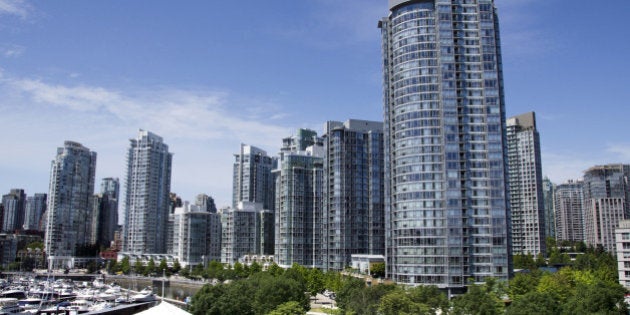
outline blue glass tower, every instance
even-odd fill
[[[381,28],[384,74],[384,104],[386,251],[389,278],[399,283],[435,285],[444,288],[463,288],[470,278],[479,283],[490,277],[507,280],[512,270],[509,207],[507,195],[506,127],[500,44],[497,14],[492,0],[390,0],[390,15],[379,22]]]

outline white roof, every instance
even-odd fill
[[[181,309],[176,306],[165,301],[163,301],[158,305],[156,306],[136,314],[137,315],[193,315]]]

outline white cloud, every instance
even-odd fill
[[[12,15],[17,16],[24,19],[28,17],[31,10],[31,6],[27,2],[23,0],[0,0],[0,15]]]
[[[594,166],[599,165],[623,163],[626,164],[630,163],[630,143],[612,143],[610,144],[603,144],[599,151],[596,147],[595,150],[570,152],[556,152],[552,150],[543,148],[542,153],[543,173],[547,176],[555,183],[562,183],[570,179],[576,179],[581,178],[586,170]]]
[[[615,157],[617,162],[612,162],[615,163],[629,163],[630,161],[630,144],[626,143],[618,143],[614,144],[609,144],[606,150],[607,152],[611,154],[614,159]]]
[[[53,84],[42,80],[14,78],[5,73],[0,79],[0,92],[5,96],[0,102],[0,127],[3,134],[0,145],[13,148],[12,155],[0,155],[0,173],[8,173],[8,169],[37,170],[41,177],[36,192],[43,191],[48,182],[49,162],[54,156],[55,148],[62,145],[65,140],[76,140],[98,153],[97,180],[108,176],[123,177],[128,139],[135,137],[138,129],[146,129],[162,136],[174,154],[173,178],[172,189],[189,201],[198,193],[208,193],[214,195],[220,205],[229,204],[231,196],[233,153],[237,152],[241,142],[261,147],[273,155],[279,150],[282,138],[290,135],[294,128],[282,126],[282,118],[290,114],[282,113],[282,107],[267,100],[259,101],[250,97],[240,97],[228,92],[206,89],[189,89],[159,88],[130,92],[94,86]],[[4,176],[5,185],[12,185],[20,180]]]
[[[585,158],[574,154],[553,153],[548,151],[543,150],[542,155],[542,160],[543,174],[551,179],[551,181],[557,184],[565,182],[570,179],[577,179],[583,177],[583,171],[596,164],[598,160]]]
[[[25,50],[25,47],[18,45],[9,44],[7,45],[0,45],[0,54],[7,58],[12,58],[21,56]]]

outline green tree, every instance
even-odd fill
[[[541,292],[531,291],[517,298],[506,310],[506,315],[530,315],[534,314],[541,315],[554,315],[561,314],[562,310],[561,304],[560,304],[550,295]]]
[[[343,287],[344,281],[342,276],[341,273],[334,271],[328,271],[324,276],[325,288],[326,288],[335,292],[338,292]]]
[[[180,270],[179,275],[186,278],[190,278],[190,273],[188,269],[185,268]]]
[[[166,259],[165,260],[164,258],[160,260],[160,265],[159,263],[158,271],[160,271],[160,273],[167,273],[165,274],[169,275],[168,269],[168,265]]]
[[[377,285],[369,287],[365,286],[365,284],[360,284],[356,281],[357,288],[351,291],[349,297],[344,300],[344,306],[343,310],[348,314],[377,315],[378,313],[379,305],[382,297],[393,291],[399,289],[394,285]]]
[[[224,280],[223,277],[224,266],[220,262],[213,260],[208,265],[205,271],[206,277],[212,279],[217,279]]]
[[[108,260],[106,269],[109,274],[112,274],[120,270],[118,264],[116,260]]]
[[[252,275],[257,273],[262,272],[262,266],[258,263],[254,261],[251,265],[250,268],[250,274],[252,274]]]
[[[303,308],[298,302],[294,301],[290,301],[280,305],[274,310],[271,312],[267,314],[269,315],[303,315],[306,313]]]
[[[573,293],[574,286],[573,285],[574,281],[572,271],[570,268],[563,268],[558,272],[554,274],[544,274],[541,278],[536,288],[537,292],[550,295],[552,298],[560,303],[564,303]]]
[[[628,310],[624,300],[625,289],[617,283],[613,283],[601,281],[595,283],[590,285],[581,283],[576,287],[574,295],[567,300],[564,314],[572,315],[601,314],[628,314]]]
[[[365,291],[366,285],[364,280],[353,277],[347,277],[342,280],[340,288],[336,290],[334,290],[336,294],[336,299],[339,308],[346,310],[350,310],[354,308],[353,306],[353,302],[363,300],[359,297],[362,297]]]
[[[150,259],[144,271],[145,275],[152,275],[154,272],[155,274],[156,266],[155,262],[153,258],[150,258]]]
[[[273,276],[279,276],[283,274],[284,272],[284,270],[275,263],[272,263],[268,268],[268,272]]]
[[[274,277],[268,274],[261,273],[249,279],[248,279],[256,289],[253,299],[253,307],[256,314],[266,314],[272,311],[282,304],[291,301],[298,302],[304,312],[310,308],[310,302],[308,296],[304,293],[306,290],[306,284],[303,282],[299,282],[285,275],[278,277]]]
[[[255,289],[250,281],[243,280],[239,280],[229,284],[206,285],[193,296],[190,306],[189,311],[196,315],[226,315],[230,314],[249,315],[254,315],[252,296],[255,294]]]
[[[37,242],[32,242],[27,245],[26,248],[31,249],[38,249],[43,250],[44,248],[44,244],[45,243],[36,241]]]
[[[408,290],[408,292],[411,300],[416,303],[427,305],[431,310],[430,314],[435,314],[439,309],[442,313],[449,309],[449,301],[446,295],[442,292],[435,286],[419,286]]]
[[[370,265],[370,272],[373,278],[384,278],[385,276],[385,267],[386,269],[385,263],[375,263]]]
[[[424,304],[415,302],[409,297],[408,293],[402,290],[396,290],[382,297],[378,310],[380,314],[387,315],[416,315],[432,314],[430,307]]]
[[[176,260],[173,262],[172,272],[174,273],[178,273],[181,269],[181,265],[178,259],[174,259]]]
[[[513,260],[514,268],[517,269],[526,269],[533,270],[537,268],[536,262],[534,260],[533,256],[530,254],[524,255],[526,254],[518,254],[513,256]]]
[[[323,272],[317,268],[313,268],[308,271],[306,279],[307,281],[307,288],[311,295],[314,296],[319,292],[323,291],[325,288],[324,277]]]
[[[143,275],[144,273],[144,267],[141,261],[140,260],[136,260],[134,266],[134,272],[138,275]]]
[[[479,314],[488,315],[503,314],[503,303],[496,295],[493,291],[493,288],[486,285],[479,285],[473,284],[468,287],[467,293],[454,299],[453,302],[452,314],[456,315]]]
[[[515,275],[509,283],[509,295],[512,299],[516,299],[531,292],[535,292],[537,287],[540,280],[541,274],[540,272],[532,272],[530,273],[519,273]]]
[[[127,275],[130,273],[131,269],[129,257],[124,257],[121,261],[120,266],[120,270],[123,274]]]
[[[549,264],[552,265],[565,265],[570,263],[570,259],[568,255],[557,250],[553,250],[555,251],[552,251],[549,257]]]
[[[192,269],[191,276],[194,277],[199,278],[203,278],[205,275],[205,271],[202,264],[197,264],[193,266],[192,265]]]
[[[236,275],[236,277],[241,278],[246,278],[247,276],[247,275],[243,266],[244,265],[239,262],[236,262],[233,267],[233,269]]]

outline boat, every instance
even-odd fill
[[[11,289],[0,292],[0,298],[15,298],[19,300],[26,299],[27,297],[26,293],[24,290],[20,289]]]
[[[0,298],[0,315],[9,315],[18,314],[21,310],[18,303],[18,299],[16,298]]]
[[[89,309],[90,312],[101,311],[109,309],[115,306],[114,303],[105,301],[101,301],[93,304]]]
[[[137,294],[130,297],[129,300],[130,303],[149,302],[155,301],[157,300],[155,295],[150,287],[144,289]]]
[[[79,313],[88,312],[93,305],[93,303],[87,300],[80,299],[76,299],[78,300],[71,301],[69,306],[65,307],[65,310],[76,311]]]
[[[48,302],[40,298],[32,297],[28,297],[30,298],[23,299],[18,301],[18,305],[23,309],[21,310],[35,310],[40,309],[42,305],[47,304]]]

